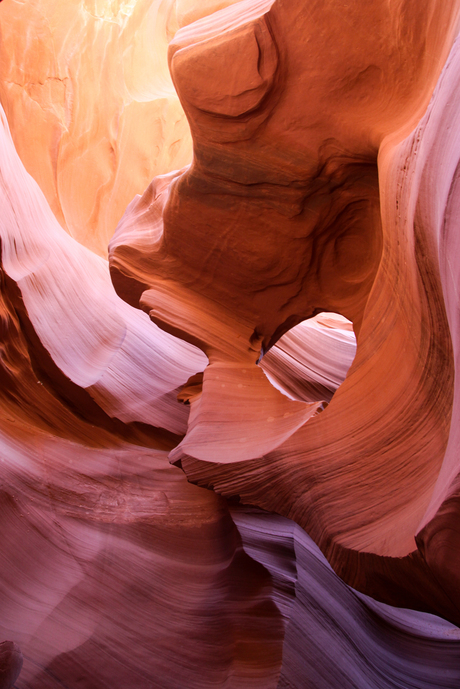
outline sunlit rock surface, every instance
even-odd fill
[[[108,242],[126,206],[135,194],[142,192],[153,176],[182,166],[191,160],[191,144],[188,126],[174,90],[167,66],[166,47],[178,27],[174,3],[160,0],[47,0],[19,1],[11,0],[2,4],[0,58],[0,97],[11,127],[13,139],[26,168],[39,183],[57,219],[70,235],[102,256],[106,256]]]
[[[458,360],[458,202],[460,47],[456,37],[460,3],[433,0],[423,3],[374,0],[365,5],[273,0],[90,0],[15,2],[1,3],[0,237],[1,241],[0,439],[2,556],[0,560],[0,688],[35,689],[207,689],[458,688],[460,679],[460,620]]]

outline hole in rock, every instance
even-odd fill
[[[356,350],[356,340],[352,323],[347,319],[336,313],[323,312],[306,320],[287,331],[269,351],[264,355],[259,364],[267,377],[274,386],[291,399],[308,402],[323,401],[328,404],[337,389],[344,380],[355,356]]]

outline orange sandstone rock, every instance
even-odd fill
[[[2,76],[0,94],[20,156],[42,191],[21,165],[2,114],[0,133],[1,284],[0,419],[2,559],[0,563],[0,639],[14,639],[25,655],[19,689],[117,687],[177,689],[299,687],[381,689],[404,686],[456,689],[460,681],[459,633],[451,624],[415,611],[435,613],[459,625],[458,532],[459,495],[458,360],[458,102],[458,2],[374,0],[368,4],[272,0],[76,1],[3,2],[0,12]],[[107,240],[129,201],[110,246],[110,269],[104,258]]]
[[[141,305],[161,327],[204,349],[211,363],[204,372],[202,394],[192,397],[189,432],[171,456],[194,482],[294,519],[311,534],[346,580],[377,597],[442,613],[451,619],[460,620],[460,608],[448,611],[443,587],[429,600],[436,583],[421,561],[420,593],[411,597],[390,559],[408,556],[416,547],[414,538],[430,502],[448,443],[453,395],[454,361],[433,226],[416,216],[418,150],[424,127],[410,134],[427,105],[452,43],[459,12],[458,3],[401,4],[377,2],[367,6],[320,4],[309,7],[279,2],[240,2],[179,30],[170,46],[170,70],[190,124],[194,145],[193,164],[162,189],[153,232],[147,223],[135,227],[132,242],[124,230],[132,221],[134,208],[128,210],[111,244],[112,281],[122,296],[128,280],[137,287]],[[323,310],[338,312],[352,321],[357,339],[356,355],[349,373],[326,410],[296,427],[280,409],[274,417],[263,412],[271,392],[256,385],[256,362],[293,326]],[[386,585],[368,582],[381,561],[386,569]],[[238,421],[252,424],[252,433],[244,431],[237,450],[234,441]],[[241,372],[251,366],[244,393],[238,394]],[[358,578],[347,564],[347,551],[354,554],[350,561],[362,564]],[[392,586],[401,586],[401,594],[388,594]],[[222,369],[225,389],[217,389]],[[224,62],[229,66],[219,81]]]

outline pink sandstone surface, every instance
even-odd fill
[[[0,689],[163,689],[454,688],[460,685],[460,559],[459,294],[458,185],[460,106],[459,1],[288,2],[284,0],[72,0],[5,1],[0,6],[0,232],[1,246],[0,439],[2,552],[0,574]]]

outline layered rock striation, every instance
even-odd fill
[[[0,579],[0,686],[22,689],[92,688],[226,689],[383,688],[454,689],[460,683],[459,480],[457,179],[460,58],[458,2],[373,2],[363,6],[276,0],[76,1],[33,0],[0,5],[1,48],[0,195],[1,282],[0,419],[2,557]]]
[[[169,456],[194,482],[295,520],[314,538],[340,575],[357,589],[393,604],[439,613],[459,622],[458,580],[450,565],[438,576],[438,541],[424,527],[449,440],[454,390],[455,362],[440,256],[444,250],[438,208],[452,183],[454,167],[446,174],[427,142],[436,137],[458,71],[455,44],[424,119],[411,131],[427,104],[455,34],[459,6],[433,3],[423,8],[375,3],[364,13],[350,5],[338,16],[333,6],[318,6],[307,12],[298,4],[240,2],[180,30],[169,47],[170,70],[195,140],[192,166],[158,185],[129,207],[111,243],[111,275],[119,294],[139,304],[163,328],[202,348],[209,358],[200,395],[193,396],[187,435]],[[313,402],[283,401],[264,379],[258,363],[286,331],[317,312],[335,310],[352,321],[357,340],[356,356],[345,380],[324,412]],[[222,64],[232,65],[226,80],[221,80]],[[343,32],[345,20],[355,31]]]

